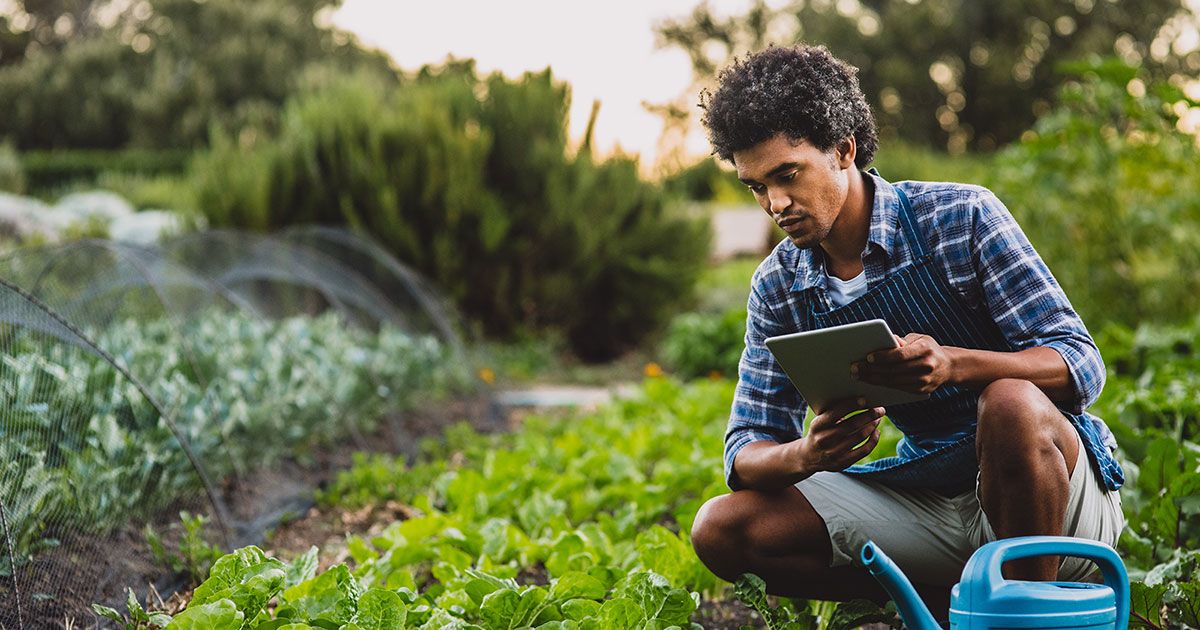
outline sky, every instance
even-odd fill
[[[644,109],[641,102],[661,103],[674,100],[688,89],[693,75],[686,53],[678,49],[656,49],[653,25],[663,18],[687,16],[700,0],[347,0],[333,16],[334,24],[357,35],[362,43],[388,52],[401,69],[412,70],[425,64],[442,62],[449,55],[474,58],[480,71],[499,70],[511,76],[552,67],[555,76],[571,84],[573,96],[570,118],[570,136],[577,141],[584,133],[593,98],[602,101],[592,144],[603,155],[618,149],[642,155],[643,168],[654,163],[662,120]],[[719,13],[740,13],[749,6],[749,0],[714,0],[709,3]],[[687,150],[699,156],[710,152],[702,133],[697,129],[688,140]],[[687,100],[693,106],[698,98],[692,93]]]

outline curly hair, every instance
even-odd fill
[[[707,89],[701,92],[699,107],[705,111],[702,120],[716,155],[732,163],[734,152],[749,148],[780,133],[784,133],[793,140],[807,140],[822,151],[828,151],[853,134],[857,147],[855,162],[858,168],[865,168],[873,159],[879,143],[875,121],[857,78],[857,68],[837,59],[823,46],[798,45],[793,47],[771,47],[733,62],[719,73],[715,92]]]

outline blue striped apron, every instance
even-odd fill
[[[857,299],[843,306],[833,307],[819,287],[820,299],[811,300],[806,322],[809,330],[879,318],[884,319],[894,334],[901,336],[914,332],[928,335],[942,345],[993,351],[1010,352],[1015,350],[984,309],[973,309],[963,302],[937,267],[905,193],[893,185],[900,201],[899,218],[903,231],[914,249],[914,262],[888,276]],[[849,468],[842,472],[900,487],[927,488],[954,495],[974,488],[978,466],[975,447],[978,392],[954,385],[943,385],[926,400],[888,407],[888,418],[905,434],[897,446],[897,455]],[[1063,412],[1079,432],[1090,459],[1104,473],[1098,462],[1113,459],[1088,415]],[[1110,489],[1117,489],[1123,480],[1118,466],[1115,474],[1101,474]]]

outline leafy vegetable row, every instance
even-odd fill
[[[839,605],[767,600],[761,580],[743,579],[734,592],[706,571],[696,559],[686,536],[699,503],[722,491],[720,447],[732,391],[729,381],[699,381],[686,385],[657,377],[646,382],[641,397],[613,404],[591,415],[529,419],[517,433],[481,437],[463,425],[452,428],[441,442],[427,441],[423,462],[411,467],[393,457],[363,456],[319,496],[323,504],[348,508],[396,500],[414,507],[419,516],[391,524],[377,536],[348,539],[351,566],[333,568],[329,583],[345,584],[345,594],[321,598],[328,606],[295,603],[307,596],[283,587],[260,609],[246,610],[232,591],[227,598],[243,617],[225,626],[172,622],[174,627],[215,628],[281,627],[286,622],[318,627],[365,628],[377,617],[375,602],[387,598],[392,628],[536,628],[685,627],[699,619],[697,604],[739,598],[757,610],[770,628],[842,628],[866,621],[894,622],[894,614],[859,603]],[[1198,468],[1196,374],[1200,374],[1200,325],[1178,329],[1106,330],[1099,338],[1110,367],[1109,386],[1095,410],[1117,431],[1129,479],[1123,494],[1129,526],[1119,546],[1135,580],[1133,608],[1135,627],[1196,627],[1200,587]],[[191,605],[231,611],[230,604],[199,598]]]
[[[1098,339],[1110,370],[1107,385],[1095,409],[1114,429],[1121,447],[1118,452],[1128,477],[1121,496],[1128,524],[1118,547],[1134,578],[1131,626],[1147,628],[1200,627],[1200,424],[1200,318],[1190,325],[1170,327],[1144,327],[1134,330],[1113,326],[1104,330]]]
[[[687,535],[694,514],[704,500],[725,490],[720,469],[720,442],[732,395],[729,382],[703,381],[684,386],[669,379],[649,378],[638,397],[612,404],[593,414],[530,418],[517,433],[482,437],[461,424],[448,431],[444,441],[426,441],[424,463],[411,467],[393,457],[363,457],[319,496],[324,505],[352,507],[394,500],[413,506],[420,515],[389,525],[379,535],[347,539],[353,568],[338,566],[316,578],[345,585],[342,595],[320,596],[321,605],[300,603],[300,590],[276,589],[274,603],[263,608],[231,591],[225,603],[214,603],[203,586],[187,611],[170,622],[169,628],[272,628],[284,622],[331,628],[365,628],[364,593],[380,592],[372,598],[386,598],[394,628],[692,628],[700,601],[726,593],[724,586],[696,558]],[[206,605],[227,615],[228,625],[186,625]],[[879,610],[860,606],[841,611],[842,627]],[[258,553],[244,548],[218,563],[227,567],[235,556]],[[231,581],[215,566],[210,580]],[[824,607],[825,620],[838,609]],[[753,604],[767,605],[762,593]]]
[[[95,339],[147,385],[152,396],[166,408],[211,479],[215,481],[311,451],[313,446],[372,430],[383,412],[408,405],[413,397],[455,386],[464,380],[435,340],[411,337],[387,326],[377,333],[350,328],[333,315],[268,322],[216,311],[200,313],[188,321],[123,321],[97,333]],[[35,335],[10,335],[0,347],[0,493],[16,543],[17,564],[71,530],[103,533],[199,493],[201,482],[173,433],[147,400],[110,363],[65,344],[50,343]]]

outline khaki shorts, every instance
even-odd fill
[[[832,566],[849,565],[867,541],[873,540],[913,582],[947,585],[957,583],[966,562],[977,548],[997,538],[980,506],[978,490],[949,497],[927,490],[901,490],[841,473],[821,472],[795,484],[825,522],[832,544]],[[1081,442],[1078,459],[1070,477],[1068,505],[1063,535],[1100,541],[1114,546],[1125,524],[1119,493],[1102,487]],[[1059,579],[1077,582],[1092,572],[1094,564],[1079,558],[1063,558]]]

